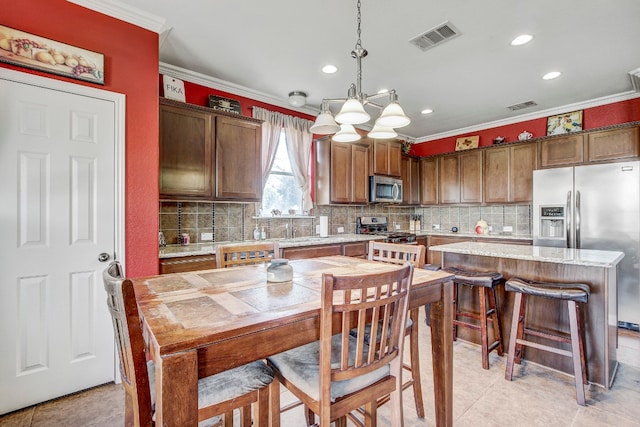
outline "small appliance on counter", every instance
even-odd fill
[[[412,244],[416,244],[416,236],[414,233],[394,231],[388,231],[388,224],[387,217],[364,217],[356,217],[356,234],[367,234],[384,236],[384,242],[387,243]]]

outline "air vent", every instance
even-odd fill
[[[635,69],[629,72],[629,75],[631,79],[633,88],[636,92],[640,92],[640,68]]]
[[[409,40],[409,42],[415,45],[422,50],[425,51],[442,43],[461,35],[460,31],[452,24],[448,21],[447,21]]]
[[[519,110],[538,105],[536,102],[532,101],[528,101],[513,105],[506,107],[512,111],[516,111]]]

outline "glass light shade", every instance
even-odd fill
[[[379,118],[376,120],[375,124],[385,127],[397,128],[406,126],[412,121],[405,115],[401,106],[397,102],[393,102],[386,106]]]
[[[350,124],[342,124],[339,131],[331,138],[337,142],[354,142],[360,140],[361,136],[357,133],[354,127]]]
[[[340,128],[334,119],[330,112],[323,112],[318,115],[314,124],[310,127],[310,131],[315,134],[319,134],[324,135],[336,133]]]
[[[339,113],[335,117],[336,122],[343,124],[358,124],[365,123],[370,120],[370,115],[365,111],[363,106],[357,99],[353,98],[349,98],[344,104],[341,109]]]
[[[375,124],[372,130],[368,133],[368,137],[375,139],[384,139],[393,138],[397,137],[397,133],[395,132],[393,128],[384,127],[377,124]]]

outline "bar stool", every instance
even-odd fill
[[[489,353],[495,349],[498,355],[503,356],[503,347],[501,325],[501,321],[496,301],[496,286],[501,283],[503,278],[502,274],[497,272],[483,272],[469,271],[453,267],[448,267],[443,269],[445,271],[455,275],[454,281],[453,310],[453,326],[454,324],[453,336],[454,342],[457,338],[457,327],[460,326],[470,328],[476,330],[480,330],[481,335],[482,355],[482,367],[489,370]],[[472,312],[460,310],[458,304],[458,285],[461,284],[477,288],[479,297],[480,306],[480,310],[479,314]],[[494,337],[493,341],[490,345],[487,328],[487,319],[491,320]],[[463,317],[479,320],[479,325],[461,320],[457,317]],[[488,306],[486,296],[488,292]]]
[[[528,346],[573,358],[573,362],[577,404],[585,407],[585,397],[584,386],[587,382],[584,348],[578,303],[587,303],[590,292],[589,286],[581,283],[549,283],[532,281],[519,278],[511,278],[506,282],[505,289],[516,293],[515,298],[511,328],[505,379],[512,380],[514,362],[520,364],[523,356],[523,346]],[[568,306],[570,330],[570,338],[527,328],[525,322],[526,302],[527,296],[543,297],[563,300],[567,301]],[[558,342],[570,343],[571,347],[570,351],[525,340],[523,335],[530,335]]]

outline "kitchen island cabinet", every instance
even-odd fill
[[[592,383],[608,389],[612,386],[618,364],[616,355],[617,337],[617,265],[624,256],[623,252],[559,248],[476,242],[463,242],[429,247],[431,251],[442,252],[441,266],[463,268],[476,271],[499,271],[505,278],[518,277],[539,281],[578,283],[587,283],[591,290],[589,302],[582,307],[584,325],[588,380]],[[555,331],[568,334],[569,326],[567,307],[563,301],[532,297],[528,302],[527,323],[535,329],[548,328]],[[569,358],[527,347],[524,359],[565,372],[573,374],[572,362]],[[498,286],[498,305],[502,319],[502,331],[510,331],[514,297],[512,292],[504,292],[504,286]],[[476,293],[461,292],[458,302],[465,310],[477,312],[479,305]],[[459,338],[479,343],[479,335],[477,331],[459,329]],[[504,335],[504,347],[508,348],[509,336]]]

